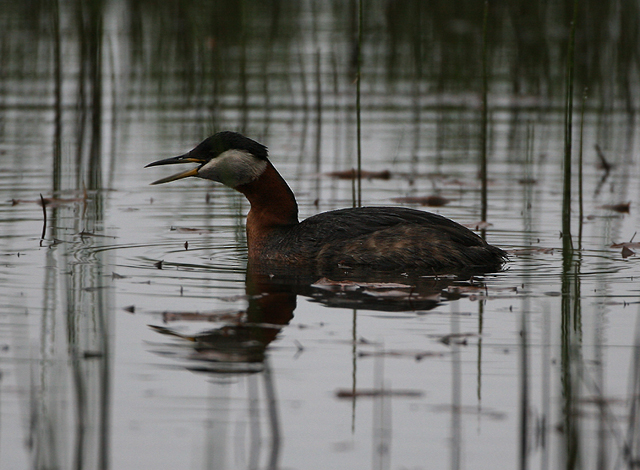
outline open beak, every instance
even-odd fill
[[[197,163],[201,164],[206,163],[201,159],[195,158],[189,154],[185,154],[183,155],[169,158],[153,162],[145,166],[145,168],[155,166],[172,164],[191,163]],[[193,176],[197,176],[199,167],[196,167],[184,172],[181,172],[158,180],[151,183],[151,185],[154,185],[166,183],[180,179]]]

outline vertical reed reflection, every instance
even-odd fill
[[[252,470],[259,468],[260,444],[261,440],[260,431],[260,416],[258,382],[259,378],[255,375],[251,375],[247,377],[248,402],[249,401],[248,409],[249,415],[249,457],[247,467]]]
[[[631,467],[635,463],[640,462],[640,306],[636,318],[634,341],[632,352],[631,368],[629,392],[631,399],[629,405],[629,413],[627,427],[627,431],[624,448],[624,457]]]
[[[65,361],[65,348],[61,334],[62,323],[59,318],[58,278],[57,274],[59,270],[57,252],[53,249],[45,251],[45,277],[43,287],[43,303],[40,329],[39,346],[37,361],[33,361],[30,386],[29,433],[28,441],[34,468],[59,468],[65,463],[64,452],[66,434],[69,424],[67,417],[62,411],[65,400],[65,389],[62,377],[63,368],[59,365]],[[53,226],[50,233],[55,234],[57,229]]]
[[[230,418],[231,410],[231,384],[226,381],[213,381],[210,386],[208,401],[207,418],[205,423],[206,429],[203,448],[204,450],[205,468],[210,469],[226,468],[231,446],[229,442],[230,426],[232,422]],[[253,399],[258,393],[255,381],[248,383],[249,399]],[[253,461],[253,455],[259,451],[253,448],[257,441],[252,439],[250,443],[250,462]],[[251,429],[255,429],[255,424],[252,419],[251,425]]]
[[[94,191],[80,211],[74,207],[50,208],[50,227],[47,238],[45,278],[43,298],[45,302],[43,310],[39,357],[33,376],[31,403],[32,426],[30,431],[31,451],[35,468],[92,468],[105,469],[109,467],[110,349],[108,339],[111,332],[111,324],[106,315],[111,300],[103,271],[108,255],[103,251],[94,254],[96,238],[80,236],[80,232],[94,234],[103,231],[103,207],[100,196]],[[78,5],[79,12],[71,26],[80,44],[90,44],[80,48],[80,63],[92,63],[89,75],[78,74],[78,81],[87,79],[93,91],[90,112],[92,118],[91,155],[88,160],[77,158],[77,166],[65,166],[64,150],[72,147],[62,125],[66,120],[75,118],[82,122],[85,110],[82,85],[78,84],[79,115],[66,114],[63,98],[64,77],[71,75],[61,52],[71,46],[69,34],[62,34],[60,4],[56,1],[49,4],[53,50],[53,101],[54,123],[52,156],[51,191],[54,196],[69,190],[78,195],[84,187],[83,173],[88,175],[87,184],[93,190],[102,189],[100,144],[101,140],[101,58],[102,23],[101,3],[95,2],[86,6],[92,13],[84,15],[85,5]],[[69,402],[64,384],[69,375],[73,386],[72,408],[63,406]],[[81,124],[76,141],[79,158],[84,147],[85,133]],[[73,180],[62,176],[76,174],[74,187],[63,186]]]
[[[391,426],[392,399],[386,395],[385,391],[388,385],[385,381],[385,360],[383,354],[379,354],[376,358],[374,364],[374,388],[380,392],[373,400],[372,422],[373,424],[373,449],[372,468],[375,470],[389,470],[391,467],[391,449],[393,438]]]
[[[548,470],[550,463],[550,451],[551,443],[549,437],[549,423],[551,419],[551,346],[552,342],[551,323],[551,316],[549,306],[545,303],[542,307],[542,350],[541,359],[542,363],[541,372],[541,390],[542,412],[539,423],[539,432],[538,437],[542,450],[541,461],[540,470]]]
[[[595,321],[593,336],[593,359],[589,368],[585,365],[586,370],[584,374],[587,383],[592,382],[593,395],[596,397],[597,417],[597,429],[595,433],[597,442],[596,451],[596,462],[597,468],[608,468],[608,443],[610,419],[606,393],[605,370],[605,363],[606,359],[604,349],[605,338],[604,337],[605,311],[606,307],[602,304],[596,306],[593,314]],[[602,292],[607,290],[605,286],[599,286],[598,291]]]
[[[520,404],[519,417],[520,421],[519,452],[519,469],[524,470],[529,468],[530,423],[530,415],[531,411],[530,402],[529,352],[530,348],[529,329],[529,318],[532,310],[529,296],[523,296],[521,300],[520,323]],[[530,246],[534,245],[533,235],[535,227],[532,210],[533,204],[533,192],[531,184],[523,184],[522,188],[524,193],[522,199],[523,229],[525,245]],[[535,136],[535,129],[532,122],[527,122],[526,149],[523,165],[523,181],[532,181],[532,172]],[[533,267],[530,260],[526,259],[523,264],[530,269],[524,269],[522,279],[522,285],[529,286],[532,281]]]
[[[62,240],[62,268],[57,270],[45,289],[52,290],[61,289],[63,299],[44,321],[66,322],[67,346],[53,349],[57,357],[56,361],[44,361],[42,375],[52,373],[61,377],[70,374],[73,387],[73,407],[69,411],[75,420],[70,432],[61,432],[65,427],[64,416],[52,417],[46,429],[35,435],[36,456],[43,456],[43,468],[55,468],[58,461],[61,468],[109,468],[110,404],[110,384],[111,370],[109,337],[112,333],[112,324],[107,315],[111,301],[107,278],[104,272],[109,256],[107,251],[95,249],[101,239],[90,235],[103,233],[104,207],[102,199],[102,105],[102,36],[102,2],[76,4],[75,31],[78,35],[80,72],[78,76],[78,113],[69,118],[76,120],[76,166],[63,166],[62,149],[71,148],[62,127],[65,117],[61,91],[63,76],[68,75],[60,56],[60,50],[69,46],[59,36],[54,41],[54,74],[56,86],[54,90],[55,129],[53,154],[54,166],[52,188],[54,193],[70,189],[76,194],[81,194],[86,185],[91,195],[84,203],[83,211],[72,208],[52,209],[52,225],[48,240],[52,245],[47,254],[48,258],[60,254],[56,240]],[[58,3],[54,3],[52,15],[55,35],[60,35]],[[74,187],[63,187],[62,174],[76,174]],[[67,444],[57,437],[64,434],[73,446],[67,463]],[[36,399],[46,402],[56,395],[43,388],[44,393]],[[85,133],[84,120],[90,118],[90,134]],[[85,101],[85,84],[90,90],[90,101]],[[67,364],[69,370],[59,371],[60,364]],[[54,332],[56,328],[46,327],[42,332]],[[89,150],[88,158],[83,157],[84,148]],[[91,142],[85,147],[87,137]]]
[[[577,404],[579,397],[579,374],[581,358],[581,337],[580,304],[579,277],[578,263],[573,254],[573,249],[563,250],[563,271],[561,277],[561,290],[562,294],[561,307],[561,372],[564,451],[564,467],[568,470],[576,468],[579,464],[580,422]]]
[[[352,309],[352,333],[351,338],[352,346],[351,350],[352,360],[352,371],[351,375],[352,381],[352,390],[351,388],[352,395],[351,418],[351,431],[353,435],[355,433],[356,413],[357,396],[356,392],[357,388],[357,322],[358,317],[357,309]]]
[[[479,301],[478,306],[478,334],[477,357],[476,361],[477,371],[476,395],[478,403],[478,412],[480,412],[482,407],[482,360],[483,344],[482,340],[483,336],[484,318],[484,303]]]
[[[268,356],[264,363],[264,369],[263,374],[268,415],[271,440],[270,452],[267,467],[268,470],[277,470],[279,467],[279,462],[281,445],[280,424],[278,412],[278,403],[275,386],[274,374]]]
[[[451,343],[451,409],[450,468],[452,470],[459,470],[462,466],[463,445],[462,434],[462,374],[460,345],[455,341]],[[457,302],[452,302],[451,306],[450,321],[450,329],[452,337],[456,337],[460,332],[460,318],[459,306]]]
[[[38,360],[33,362],[30,387],[30,417],[29,442],[33,465],[37,468],[56,468],[64,463],[65,431],[69,424],[61,410],[65,400],[59,365],[65,359],[65,349],[62,341],[59,302],[58,280],[59,264],[56,249],[46,249],[44,268],[45,273],[42,298],[43,302],[39,343]],[[62,158],[61,151],[62,129],[62,80],[60,14],[57,2],[53,2],[49,14],[52,30],[54,73],[54,137],[52,151],[53,168],[51,185],[54,195],[61,189]],[[54,240],[59,236],[58,227],[58,209],[53,208],[49,217],[48,233],[42,233],[48,240]],[[47,209],[43,202],[43,210],[47,220]],[[40,240],[41,247],[44,240]]]

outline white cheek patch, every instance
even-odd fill
[[[254,181],[263,173],[267,166],[267,162],[255,157],[248,152],[240,150],[229,150],[222,153],[217,157],[207,163],[198,170],[198,177],[216,181],[233,188]]]

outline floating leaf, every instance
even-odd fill
[[[629,201],[630,202],[610,205],[603,205],[598,207],[602,209],[610,210],[621,213],[629,213],[630,211],[630,206],[631,202]]]
[[[367,397],[371,398],[387,396],[391,397],[395,397],[418,398],[423,396],[423,392],[416,390],[407,390],[371,389],[359,389],[355,390],[347,389],[340,389],[335,392],[336,397],[343,399],[348,398]]]
[[[507,254],[514,255],[522,255],[538,253],[543,254],[553,254],[555,249],[554,248],[540,247],[530,247],[528,248],[509,250]]]
[[[405,351],[385,350],[380,351],[364,352],[362,351],[358,353],[359,358],[360,357],[406,357],[414,359],[418,361],[428,357],[443,357],[445,353],[430,351]]]
[[[466,345],[468,337],[476,337],[480,335],[473,333],[457,333],[455,334],[449,334],[442,336],[435,336],[438,340],[440,342],[446,345],[456,344],[459,345]]]
[[[392,201],[400,203],[419,204],[423,206],[439,207],[448,204],[450,200],[440,196],[436,195],[430,195],[432,196],[418,197],[405,197],[393,198]]]
[[[522,178],[518,180],[518,183],[524,185],[533,185],[537,184],[537,180],[533,178]]]
[[[94,233],[95,232],[88,232],[84,230],[78,233],[82,238],[83,237],[98,237],[107,238],[116,239],[119,237],[107,235]]]
[[[229,322],[236,322],[241,320],[245,313],[243,310],[223,310],[216,312],[163,312],[162,317],[164,323],[179,321],[218,322],[224,321]]]
[[[84,359],[98,359],[103,357],[105,355],[100,351],[96,351],[86,350],[88,351],[84,351],[83,356]]]
[[[635,252],[628,248],[629,247],[624,246],[621,251],[622,257],[626,259],[628,257],[635,255]]]
[[[621,243],[615,243],[611,245],[611,248],[619,248],[636,249],[640,249],[640,242],[625,242]]]
[[[212,231],[208,229],[191,228],[187,227],[177,227],[173,226],[169,229],[172,231],[175,231],[179,233],[192,233],[199,234],[212,233]]]
[[[391,173],[389,170],[377,171],[371,171],[361,170],[360,177],[366,179],[380,179],[387,180],[391,178]],[[349,169],[351,170],[339,171],[327,173],[327,176],[340,179],[357,179],[357,171],[354,169]]]
[[[633,242],[635,237],[636,233],[634,233],[629,242],[617,243],[612,244],[610,248],[622,248],[621,254],[623,258],[626,258],[635,255],[635,252],[631,249],[636,249],[640,248],[640,242]]]

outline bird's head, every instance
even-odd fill
[[[161,184],[192,176],[219,182],[233,188],[253,181],[261,175],[267,166],[267,147],[236,132],[226,131],[217,133],[206,139],[192,150],[186,154],[149,163],[146,167],[183,163],[199,163],[198,167],[157,180],[151,184]]]

